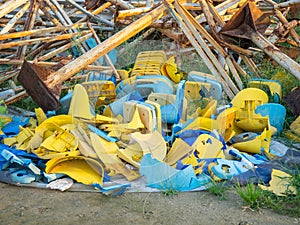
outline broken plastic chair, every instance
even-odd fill
[[[268,103],[256,107],[255,113],[259,114],[263,116],[268,116],[269,120],[271,126],[276,127],[277,131],[277,134],[279,134],[283,128],[284,123],[286,114],[286,109],[283,105],[275,103]]]
[[[238,127],[246,131],[257,132],[262,132],[268,125],[268,117],[264,117],[260,115],[255,113],[257,106],[268,103],[268,98],[267,94],[263,91],[259,89],[255,88],[247,88],[237,93],[237,94],[231,101],[233,107],[239,108],[236,112],[236,117],[235,122]]]
[[[198,101],[206,97],[209,97],[209,92],[211,85],[210,83],[193,81],[186,81],[185,86],[185,96],[188,101]]]
[[[138,91],[141,95],[143,98],[147,98],[148,95],[153,92],[154,93],[158,93],[173,94],[174,91],[173,84],[168,78],[160,75],[147,75],[143,76],[138,76],[134,78],[133,77],[126,80],[120,82],[117,87],[117,97],[119,98],[130,93],[134,90]]]
[[[236,114],[237,108],[233,107],[228,107],[230,108],[227,108],[223,111],[217,116],[217,121],[219,125],[219,129],[218,130],[221,136],[222,135],[227,143],[227,141],[228,141],[234,136],[240,133],[244,133],[242,129],[237,127],[235,123]]]
[[[99,81],[95,81],[83,82],[81,85],[86,89],[89,99],[93,105],[93,106],[97,106],[105,104],[105,105],[110,103],[114,100],[116,99],[116,91],[115,84],[111,81],[97,80]]]
[[[185,82],[183,79],[178,85],[176,93],[176,98],[174,103],[167,104],[165,105],[161,105],[161,112],[162,122],[167,123],[173,124],[178,123],[184,112],[184,87]],[[158,99],[153,96],[154,95],[149,95],[148,99],[152,101],[157,102]]]
[[[208,134],[201,134],[195,141],[192,146],[193,147],[195,148],[195,153],[197,157],[201,159],[206,158],[225,158],[223,151],[223,143],[217,139],[212,136]]]
[[[226,180],[231,179],[235,176],[240,174],[249,170],[248,167],[248,165],[243,162],[239,161],[230,160],[222,159],[216,159],[215,162],[210,164],[209,167],[209,171],[212,175],[214,177],[215,175],[217,179],[222,179]]]
[[[200,72],[195,71],[191,71],[188,75],[188,81],[192,81],[209,83],[210,84],[210,88],[208,92],[209,93],[205,93],[203,88],[203,95],[208,95],[204,97],[211,97],[216,100],[220,100],[222,96],[222,87],[220,83],[216,80],[214,76]]]
[[[281,84],[280,82],[275,80],[271,80],[260,78],[252,78],[248,83],[248,85],[247,86],[251,88],[256,88],[264,90],[268,95],[270,100],[275,103],[280,103],[280,102],[282,98],[282,91]]]
[[[271,131],[267,129],[266,129],[260,134],[258,134],[249,132],[243,133],[235,136],[230,140],[233,142],[232,145],[235,148],[241,151],[256,154],[254,153],[261,154],[268,153],[269,151],[270,144],[271,138]]]
[[[145,51],[143,52],[139,52],[136,59],[133,69],[131,72],[131,76],[135,76],[152,75],[160,75],[160,69],[162,65],[165,61],[166,60],[166,56],[164,51]]]
[[[182,170],[178,170],[172,167],[165,163],[151,157],[151,154],[145,154],[142,159],[140,169],[140,173],[146,177],[146,185],[150,187],[155,188],[166,190],[187,191],[195,189],[205,185],[209,183],[211,179],[208,175],[203,174],[197,178],[191,165],[186,167]]]
[[[125,102],[132,100],[140,101],[144,101],[142,97],[139,92],[135,91],[134,91],[130,93],[121,98],[116,100],[112,103],[109,104],[105,109],[103,115],[108,116],[113,116],[122,115],[123,117],[123,106]]]
[[[180,74],[177,70],[177,66],[175,62],[175,57],[173,56],[171,56],[168,60],[164,62],[164,63],[161,67],[161,73],[165,76],[172,80],[173,82],[178,83],[179,83],[181,79],[181,75]]]

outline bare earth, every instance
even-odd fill
[[[222,201],[207,191],[179,193],[170,196],[166,196],[162,193],[125,193],[116,197],[106,196],[99,193],[83,192],[62,192],[54,190],[49,190],[14,186],[3,183],[0,183],[0,224],[10,224],[14,225],[21,224],[95,224],[99,225],[118,224],[161,224],[159,225],[194,224],[247,225],[288,225],[300,223],[300,218],[294,218],[276,213],[270,210],[263,209],[259,212],[254,212],[248,209],[243,209],[243,203],[239,196],[236,195],[234,191],[227,192],[227,200]]]

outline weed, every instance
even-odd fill
[[[296,169],[292,174],[291,172],[292,176],[289,185],[295,187],[296,189],[296,194],[291,192],[292,191],[287,191],[285,196],[278,196],[268,191],[265,191],[262,200],[262,204],[266,207],[272,209],[278,213],[292,216],[296,217],[300,217],[300,169],[296,167]]]
[[[229,189],[229,186],[227,186],[227,182],[225,181],[221,182],[217,182],[213,180],[212,180],[210,184],[208,185],[207,186],[207,190],[211,193],[218,197],[221,200],[225,200],[228,198],[225,196],[225,192]]]
[[[258,211],[260,208],[262,204],[261,200],[263,195],[263,193],[262,189],[261,189],[254,184],[252,183],[248,183],[247,185],[243,186],[242,186],[239,184],[238,183],[235,187],[238,194],[244,201],[247,204],[245,208],[247,208]]]
[[[166,196],[173,196],[178,194],[178,191],[174,189],[170,188],[171,189],[166,189],[161,192]]]

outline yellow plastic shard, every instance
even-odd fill
[[[199,117],[197,118],[187,126],[184,130],[195,129],[200,129],[204,130],[211,131],[214,129],[218,130],[219,129],[219,125],[217,120],[211,119],[209,118]]]
[[[232,144],[233,147],[241,151],[254,154],[262,154],[261,149],[264,149],[264,152],[267,153],[269,152],[270,143],[271,135],[271,130],[264,129],[264,131],[254,139],[248,141],[240,142],[239,142]],[[247,137],[248,136],[245,136],[245,140]]]
[[[296,142],[300,142],[300,116],[298,116],[296,120],[290,125],[290,130],[284,131],[284,133],[283,134],[288,138]]]
[[[157,103],[161,106],[167,105],[170,104],[175,104],[176,100],[176,95],[172,94],[158,93],[152,93],[148,96],[148,100],[152,101],[153,102]],[[187,119],[187,100],[185,97],[183,100],[183,106],[181,119],[182,121],[186,121]]]
[[[165,76],[169,78],[176,83],[179,83],[181,79],[180,75],[181,74],[177,73],[177,66],[175,62],[175,58],[176,57],[172,56],[162,65],[161,69],[161,73]]]
[[[81,156],[65,156],[67,157],[54,158],[50,160],[46,163],[46,170],[45,168],[46,173],[61,173],[65,174],[69,176],[78,182],[88,185],[91,185],[95,183],[102,185],[103,184],[104,170],[101,164],[97,161],[93,159]]]
[[[102,80],[97,80],[95,81],[88,81],[81,84],[85,89],[88,95],[88,98],[93,105],[94,106],[98,106],[104,104],[108,104],[115,100],[116,96],[116,91],[114,83],[112,81]]]
[[[231,102],[233,107],[242,108],[244,108],[244,102],[247,101],[252,100],[250,101],[255,100],[255,106],[254,111],[256,107],[256,106],[268,103],[268,96],[263,90],[255,88],[246,88],[237,93],[237,95],[233,98]]]
[[[97,123],[119,123],[119,120],[115,118],[109,117],[102,115],[96,114],[95,121]]]
[[[185,90],[184,95],[188,101],[199,100],[204,97],[200,95],[203,86],[204,87],[209,91],[211,86],[211,84],[210,83],[200,82],[190,81],[186,81],[185,83],[184,92]]]
[[[136,106],[139,113],[140,118],[145,128],[145,130],[144,128],[145,133],[150,133],[154,132],[155,127],[156,125],[156,121],[154,120],[152,112],[150,108],[146,106],[141,104],[137,104]]]
[[[59,127],[66,124],[70,124],[75,123],[76,120],[70,115],[59,115],[51,117],[46,120],[36,128],[36,132],[40,132],[38,131],[43,130],[46,128],[48,129],[48,126],[52,124],[54,124]]]
[[[229,141],[232,137],[238,134],[243,133],[243,130],[237,127],[235,123],[236,112],[237,110],[235,107],[231,107],[226,109],[219,114],[217,118],[217,121],[219,125],[219,129],[218,132],[224,137],[225,141],[225,142]]]
[[[96,134],[92,132],[90,134],[92,145],[96,153],[100,159],[104,164],[106,168],[106,169],[111,170],[116,173],[120,173],[125,176],[127,180],[131,181],[136,179],[141,176],[136,172],[127,168],[123,162],[119,159],[117,155],[113,153],[109,153],[109,150],[105,149],[105,146],[103,146],[102,138]],[[118,146],[114,147],[118,149]]]
[[[80,84],[76,84],[74,90],[70,105],[68,115],[70,115],[74,117],[81,118],[89,120],[93,119],[94,117],[90,110],[90,106],[89,99],[86,89],[81,85]]]
[[[125,132],[129,130],[137,130],[145,128],[143,122],[142,122],[137,109],[135,109],[133,116],[130,122],[129,123],[119,124],[106,124],[100,125],[100,129],[104,129],[105,131],[109,131],[116,130],[121,132],[123,131]]]
[[[157,131],[161,134],[162,132],[162,128],[161,113],[160,105],[158,103],[148,100],[146,100],[145,103],[149,104],[155,107],[156,114],[156,118],[153,119],[156,119],[157,129]]]
[[[65,130],[61,129],[60,131],[56,131],[54,134],[47,138],[42,142],[41,147],[45,148],[52,151],[59,152],[75,151],[77,149],[78,145],[78,139],[73,136],[68,130]]]
[[[78,141],[78,148],[80,152],[83,156],[92,158],[97,159],[99,159],[97,155],[91,145],[89,145],[86,141],[84,137],[79,131],[78,129],[73,129],[69,131],[73,134],[76,139],[77,137]]]
[[[62,152],[58,152],[49,150],[43,147],[40,147],[31,151],[39,157],[39,158],[44,159],[50,159],[62,157],[69,156],[79,156],[81,154],[79,150],[70,151]]]
[[[172,145],[172,146],[166,157],[166,158],[165,162],[172,166],[173,165],[179,160],[182,158],[187,154],[194,150],[194,148],[193,147],[189,145],[181,139],[179,138],[177,138]]]
[[[263,129],[267,127],[269,121],[268,116],[263,117],[259,114],[256,114],[255,111],[257,104],[256,100],[245,100],[244,102],[244,106],[236,111],[236,119],[235,121],[237,126],[246,131],[256,132],[260,132],[264,130]]]
[[[124,103],[123,108],[123,122],[125,123],[129,123],[131,121],[134,114],[136,108],[137,102],[133,101],[128,101]]]
[[[125,80],[126,79],[129,77],[129,74],[127,70],[117,70],[118,73],[121,79],[121,80]]]
[[[31,139],[34,135],[30,128],[26,128],[20,127],[20,131],[16,138],[17,141],[16,148],[22,150],[29,150],[30,146],[29,145]]]
[[[3,139],[3,143],[6,145],[11,146],[17,143],[17,141],[16,137],[8,137],[10,138],[5,138]]]
[[[212,116],[212,115],[216,114],[217,104],[217,100],[211,100],[206,106],[202,111],[201,109],[200,116],[207,118],[211,118]]]
[[[125,149],[119,149],[117,150],[117,154],[120,158],[134,166],[138,168],[139,166],[140,168],[140,162],[143,156],[143,152],[139,143],[129,144]]]
[[[43,110],[41,109],[43,108],[35,108],[35,112],[38,123],[38,125],[42,124],[47,118],[47,117]]]
[[[162,161],[164,160],[167,152],[167,147],[163,137],[159,132],[155,131],[153,133],[143,134],[139,132],[136,132],[131,134],[131,138],[140,145],[143,152],[143,155],[149,153],[151,153],[152,157]]]
[[[196,150],[198,158],[225,158],[222,148],[223,146],[222,142],[221,142],[212,136],[208,134],[201,134],[196,140],[193,145],[193,146]]]
[[[300,117],[299,115],[295,121],[291,123],[290,128],[291,130],[300,135]]]
[[[297,192],[295,187],[294,186],[290,186],[291,179],[292,177],[291,175],[279,170],[273,169],[272,168],[271,179],[269,183],[270,186],[266,186],[259,184],[258,185],[261,189],[270,191],[279,196],[286,196],[287,193],[292,194],[296,194]]]

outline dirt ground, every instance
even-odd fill
[[[294,218],[284,215],[280,215],[270,210],[263,209],[259,212],[254,212],[248,209],[243,211],[243,203],[240,198],[234,191],[227,192],[227,200],[220,200],[207,191],[192,192],[180,193],[169,196],[167,196],[162,193],[130,193],[126,192],[119,196],[115,197],[103,195],[99,193],[83,192],[63,192],[55,190],[51,190],[13,186],[5,183],[0,183],[0,224],[10,224],[14,225],[21,224],[95,224],[99,225],[122,224],[155,224],[160,225],[193,224],[248,225],[281,225],[300,224],[300,219]]]

